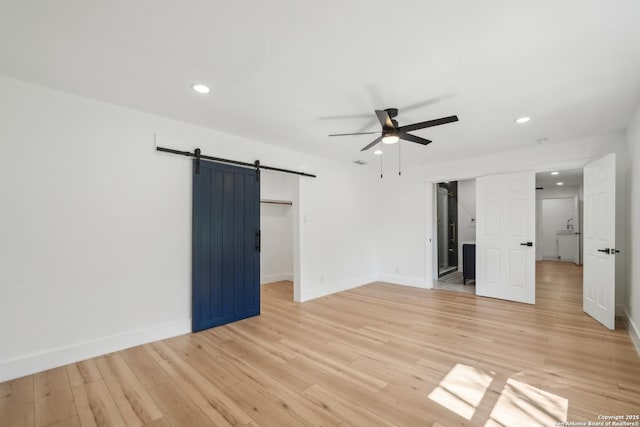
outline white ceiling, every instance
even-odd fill
[[[558,182],[562,182],[564,186],[578,186],[582,185],[583,179],[583,169],[572,169],[568,170],[559,170],[557,175],[553,175],[549,172],[544,172],[536,173],[536,187],[552,188],[556,187]]]
[[[367,136],[328,138],[326,134],[379,129],[369,118],[338,118],[334,116],[372,114],[374,109],[398,107],[400,125],[457,114],[461,122],[414,132],[435,142],[427,147],[409,143],[403,144],[403,165],[514,149],[535,144],[537,139],[547,136],[549,143],[624,130],[640,93],[640,0],[495,1],[310,1],[306,0],[246,1],[70,0],[46,1],[0,0],[0,74],[298,150],[344,161],[360,159],[377,163],[372,151],[362,154],[358,150],[374,138]],[[211,85],[212,92],[205,96],[194,93],[189,86],[196,81]],[[533,118],[527,125],[516,125],[512,120],[525,114]],[[397,162],[395,146],[386,164]]]

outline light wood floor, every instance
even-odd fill
[[[597,421],[597,415],[632,414],[640,413],[640,361],[621,322],[610,332],[581,312],[581,268],[566,263],[542,262],[537,265],[537,304],[533,306],[477,297],[469,294],[420,289],[376,283],[302,304],[293,303],[291,284],[286,282],[263,286],[262,316],[198,333],[141,346],[0,384],[0,426],[58,425],[63,426],[117,425],[180,426],[202,425],[329,426],[399,425],[412,426],[490,425],[495,426],[551,425],[558,419]]]

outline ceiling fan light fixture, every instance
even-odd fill
[[[529,122],[531,120],[530,117],[521,117],[519,118],[518,118],[514,121],[518,124],[521,124]]]
[[[399,136],[396,134],[388,134],[382,137],[382,142],[385,144],[394,144],[398,142],[399,140]]]

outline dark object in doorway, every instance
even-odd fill
[[[463,284],[466,284],[466,280],[475,279],[476,267],[476,244],[463,244]]]

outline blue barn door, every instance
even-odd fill
[[[199,172],[194,159],[193,194],[192,331],[198,331],[260,314],[259,254],[260,234],[259,174],[255,170],[200,160]]]

